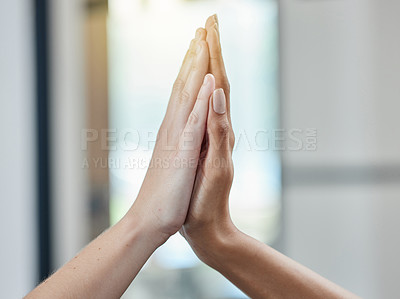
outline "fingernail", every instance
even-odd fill
[[[208,86],[210,84],[211,78],[210,79],[211,75],[209,74],[207,74],[204,79],[203,84],[203,86]]]
[[[213,108],[216,113],[220,114],[224,114],[226,111],[226,104],[225,95],[223,89],[219,88],[220,89],[215,90],[213,94]]]
[[[218,18],[217,14],[212,15],[214,16],[214,19],[217,24],[218,24]]]

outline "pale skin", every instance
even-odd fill
[[[121,221],[106,231],[88,245],[71,260],[26,296],[26,298],[117,298],[121,296],[153,252],[179,230],[201,260],[222,274],[252,298],[353,298],[357,297],[262,243],[240,232],[231,221],[228,202],[233,176],[232,150],[234,145],[234,138],[230,115],[229,85],[222,57],[217,19],[215,15],[207,19],[205,29],[199,28],[191,43],[173,88],[165,117],[159,131],[152,159],[153,167],[149,168],[136,201]]]

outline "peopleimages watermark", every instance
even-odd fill
[[[88,151],[91,147],[108,153],[101,157],[87,157],[82,160],[82,168],[138,169],[157,168],[195,168],[200,163],[197,158],[185,158],[185,155],[165,155],[160,155],[165,158],[156,157],[152,159],[152,152],[157,141],[157,151],[175,152],[181,152],[193,150],[200,151],[199,145],[193,134],[189,132],[185,132],[178,135],[174,132],[170,134],[166,131],[143,131],[128,129],[121,130],[113,129],[83,129],[81,133],[81,150]],[[233,151],[263,152],[268,151],[317,151],[317,129],[313,128],[300,129],[300,128],[292,129],[252,130],[238,130],[235,135],[235,143]],[[206,167],[212,167],[217,168],[229,166],[229,161],[218,157],[214,161],[208,161]],[[223,143],[214,136],[208,136],[208,140],[214,140],[214,146],[220,147]]]
[[[120,130],[114,129],[81,129],[81,149],[86,152],[91,143],[102,150],[109,151],[115,151],[119,150],[126,151],[149,150],[153,150],[157,140],[161,139],[161,145],[163,150],[193,150],[192,145],[195,139],[190,132],[186,132],[180,137],[184,142],[176,142],[174,134],[169,134],[167,130],[157,134],[155,131],[142,131],[131,129],[124,129]],[[235,135],[236,142],[233,151],[239,150],[256,151],[313,151],[317,150],[317,128],[305,128],[307,129],[296,128],[292,129],[253,130],[239,130]]]
[[[217,168],[224,168],[230,166],[229,160],[225,158],[216,158],[209,160],[204,159],[200,160],[196,158],[187,158],[178,156],[173,158],[161,158],[157,157],[152,159],[148,158],[138,157],[112,158],[114,157],[102,158],[93,158],[91,159],[85,158],[82,163],[82,168],[88,168],[93,167],[97,168],[120,169],[138,169],[159,168],[163,169],[172,168],[191,168],[196,169],[199,163],[204,164],[204,167]]]

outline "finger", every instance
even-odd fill
[[[179,137],[185,126],[189,115],[192,110],[204,78],[207,72],[209,56],[208,46],[204,39],[205,39],[205,33],[200,33],[200,38],[204,37],[197,42],[196,52],[191,65],[190,70],[183,88],[180,92],[175,86],[174,91],[168,104],[167,111],[161,126],[169,132],[163,134],[168,136],[169,143],[176,144],[178,141]]]
[[[227,101],[227,111],[229,122],[230,120],[230,88],[229,81],[227,76],[223,58],[222,53],[219,32],[219,28],[217,16],[215,15],[208,18],[206,24],[207,37],[206,39],[209,46],[209,57],[210,55],[209,72],[215,76],[216,84],[216,88],[220,88],[224,89]]]
[[[207,72],[207,68],[209,57],[208,47],[205,41],[201,40],[198,43],[195,60],[193,62],[191,70],[184,87],[180,94],[176,98],[175,100],[178,112],[176,116],[176,121],[180,123],[183,128],[189,115],[192,110],[201,86],[204,78]]]
[[[183,155],[187,157],[189,156],[194,158],[198,158],[205,133],[208,112],[209,106],[209,100],[214,90],[215,86],[215,80],[212,74],[207,74],[204,78],[204,80],[199,92],[193,108],[187,119],[186,125],[180,138],[179,144],[179,148]]]
[[[199,40],[204,40],[206,35],[206,31],[202,28],[198,28],[196,31],[196,35],[195,37],[191,42],[188,50],[185,56],[179,72],[177,78],[174,83],[172,94],[172,98],[175,95],[180,93],[184,87],[187,79],[189,75],[196,55],[196,51],[197,45]]]
[[[216,15],[213,15],[208,18],[206,22],[206,28],[207,36],[206,40],[209,44],[210,56],[210,68],[213,69],[219,78],[216,78],[217,87],[218,88],[222,88],[225,86],[218,87],[218,84],[227,83],[225,82],[217,82],[217,81],[221,81],[225,78],[228,82],[227,77],[223,59],[222,54],[221,48],[219,28],[218,19]]]
[[[212,26],[216,23],[218,23],[218,18],[216,14],[209,16],[206,21],[205,27],[206,29],[211,27]]]
[[[198,41],[202,40],[206,41],[206,37],[207,33],[205,29],[201,27],[197,29],[196,33],[196,37],[198,40]]]
[[[233,136],[229,136],[233,133],[228,117],[227,112],[227,100],[223,89],[219,88],[214,91],[210,102],[210,106],[208,115],[207,126],[207,133],[209,141],[209,149],[211,156],[215,156],[215,153],[219,153],[217,156],[223,155],[225,157],[229,157],[232,149],[230,145],[230,141]]]
[[[196,36],[191,42],[189,49],[186,54],[179,73],[177,78],[174,84],[171,96],[168,105],[166,114],[163,121],[162,126],[167,129],[168,133],[160,134],[164,136],[168,135],[168,140],[172,143],[178,140],[179,136],[183,129],[189,112],[181,116],[179,99],[183,97],[182,92],[186,84],[195,64],[197,63],[197,56],[196,52],[198,45],[199,41],[205,44],[206,32],[204,28],[198,28],[196,31]],[[208,58],[208,47],[205,52]],[[204,72],[203,78],[205,74]],[[175,128],[171,130],[171,128]]]

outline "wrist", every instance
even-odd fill
[[[121,220],[127,227],[129,232],[140,236],[141,239],[145,240],[146,243],[149,244],[156,249],[160,246],[165,243],[170,236],[169,234],[165,233],[159,225],[157,221],[153,221],[149,216],[149,213],[144,213],[140,212],[133,206],[126,214]]]
[[[206,225],[192,227],[186,224],[183,228],[183,235],[199,258],[202,261],[211,267],[216,268],[216,261],[220,260],[226,250],[230,248],[236,242],[237,236],[241,233],[232,222],[230,218],[222,221],[221,220],[216,223],[210,223]]]

